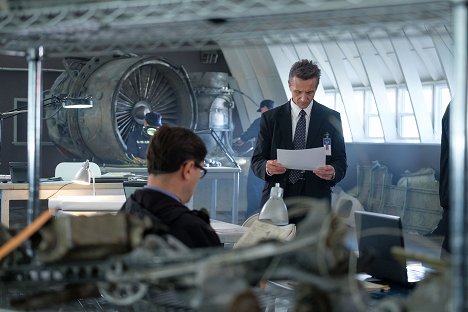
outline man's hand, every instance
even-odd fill
[[[267,175],[271,176],[277,174],[283,174],[286,172],[286,168],[280,163],[278,163],[276,159],[274,160],[268,160],[266,163],[266,171]]]
[[[140,166],[145,165],[147,161],[144,159],[137,157],[133,155],[131,155],[131,162]]]
[[[333,166],[329,165],[325,165],[314,170],[313,171],[317,176],[325,180],[334,180],[335,176],[335,170]]]

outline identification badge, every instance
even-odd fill
[[[328,133],[325,133],[325,135],[323,139],[323,145],[325,149],[325,155],[327,156],[331,156],[331,145],[332,141]]]

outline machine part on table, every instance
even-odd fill
[[[196,94],[198,110],[198,121],[196,130],[206,130],[210,129],[216,132],[217,135],[225,146],[230,154],[234,154],[231,144],[232,140],[232,131],[234,128],[232,113],[234,107],[233,90],[229,88],[229,78],[228,73],[218,72],[190,73],[190,78],[195,95]],[[205,142],[209,151],[216,146],[216,142]]]
[[[60,261],[92,260],[105,258],[111,255],[119,254],[128,252],[140,244],[143,238],[143,234],[151,225],[148,220],[144,220],[130,215],[119,214],[115,216],[111,215],[100,215],[92,217],[81,216],[73,217],[68,216],[56,218],[45,226],[39,232],[41,239],[37,251],[38,259],[44,263],[48,263]]]
[[[357,198],[366,209],[368,211],[393,215],[400,216],[402,220],[403,229],[408,232],[417,233],[421,235],[427,235],[434,231],[442,217],[443,210],[440,206],[438,190],[439,188],[438,183],[435,178],[435,171],[431,168],[425,168],[413,173],[406,171],[401,177],[395,186],[392,182],[393,174],[389,172],[388,168],[377,161],[373,161],[371,165],[357,165],[358,180],[357,187]]]
[[[0,267],[5,269],[11,266],[20,264],[29,263],[30,259],[26,252],[24,247],[17,248],[0,260]],[[0,246],[4,246],[15,234],[11,229],[9,229],[0,222]]]
[[[47,96],[82,98],[92,96],[94,104],[93,108],[76,110],[61,109],[57,111],[57,107],[46,106],[46,116],[55,115],[46,120],[50,139],[58,146],[63,153],[71,158],[91,159],[114,163],[125,162],[126,140],[129,133],[136,128],[141,127],[146,113],[150,111],[158,111],[163,117],[163,123],[182,126],[188,128],[195,128],[197,123],[197,104],[187,74],[182,66],[174,65],[165,59],[153,57],[136,57],[133,55],[96,57],[90,59],[67,59],[66,71],[58,77]]]
[[[205,158],[204,166],[208,167],[218,167],[222,166],[229,167],[238,167],[237,161],[233,157],[229,147],[224,143],[218,133],[212,129],[206,130],[198,130],[194,132],[200,137],[207,147],[208,153]]]
[[[210,110],[214,101],[219,96],[229,96],[231,92],[228,87],[228,74],[221,72],[194,72],[189,74],[191,85],[197,98],[197,106],[199,111],[198,116],[198,120],[196,130],[205,130],[210,128]],[[228,128],[233,126],[226,123],[221,126],[224,128]]]
[[[0,252],[0,259],[3,259],[13,253],[13,258],[16,252],[21,250],[22,246],[26,245],[27,260],[30,260],[29,255],[33,255],[32,254],[29,249],[31,241],[29,240],[43,227],[52,217],[51,213],[47,210],[46,210],[30,224],[17,233],[17,234],[1,245]]]
[[[146,293],[148,289],[148,285],[137,281],[131,281],[127,283],[119,283],[99,282],[97,283],[100,293],[110,302],[117,305],[128,305],[133,303],[143,298]],[[106,274],[120,275],[124,273],[125,269],[122,262],[116,262],[111,266]]]
[[[343,225],[336,216],[330,215],[323,203],[302,199],[300,207],[311,211],[303,223],[299,224],[297,236],[289,242],[265,241],[255,246],[228,250],[221,248],[200,248],[191,250],[170,236],[145,235],[140,244],[130,242],[133,235],[131,222],[126,223],[119,219],[122,215],[105,217],[106,227],[114,232],[129,231],[126,235],[102,239],[103,234],[96,219],[101,216],[80,218],[79,227],[66,223],[66,231],[53,225],[45,237],[47,248],[42,247],[40,260],[47,250],[54,251],[54,241],[50,240],[53,230],[58,237],[68,231],[73,244],[67,244],[67,249],[60,247],[49,260],[54,262],[43,263],[36,261],[28,265],[16,265],[0,271],[0,280],[11,289],[15,287],[22,290],[54,288],[60,285],[95,282],[105,299],[119,305],[132,305],[145,295],[149,288],[160,290],[175,290],[178,299],[189,307],[201,311],[227,311],[233,307],[243,293],[248,292],[262,280],[293,280],[302,285],[309,285],[316,290],[303,300],[296,302],[295,308],[299,311],[311,303],[320,301],[329,302],[333,311],[357,311],[365,305],[366,296],[346,267],[353,255],[343,245]],[[75,247],[79,251],[88,246],[90,236],[95,240],[94,249],[108,250],[107,259],[99,260],[103,252],[87,253],[74,252]],[[108,248],[108,246],[125,242],[134,249],[124,255],[121,248]],[[89,238],[81,240],[74,237],[79,233]],[[141,233],[143,226],[136,232]],[[91,233],[83,234],[84,230]]]

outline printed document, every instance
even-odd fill
[[[288,169],[305,170],[313,170],[321,166],[325,166],[326,156],[326,152],[324,147],[315,148],[298,150],[293,150],[277,149],[277,161],[281,164]]]

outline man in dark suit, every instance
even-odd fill
[[[320,68],[310,60],[302,60],[293,64],[290,71],[288,82],[292,96],[291,100],[282,105],[262,114],[259,133],[255,150],[252,159],[252,169],[257,176],[265,180],[261,205],[268,200],[271,188],[278,182],[284,190],[284,197],[306,196],[326,200],[329,205],[331,198],[331,187],[344,178],[347,167],[345,147],[340,115],[339,113],[320,104],[313,100],[319,83],[320,75]],[[327,152],[326,165],[311,171],[290,170],[277,161],[277,149],[294,149],[315,148],[325,146]],[[298,215],[290,215],[290,223],[297,223],[305,217],[305,212]],[[297,142],[306,140],[299,148]],[[303,125],[301,130],[296,129],[298,124]],[[295,137],[296,133],[300,134]]]
[[[437,228],[432,234],[440,234],[445,236],[442,247],[445,251],[450,252],[450,227],[449,204],[450,206],[449,195],[450,191],[449,184],[449,158],[450,160],[449,151],[450,115],[450,103],[447,107],[442,119],[441,149],[440,156],[440,175],[439,192],[440,204],[443,209],[443,214],[441,219]]]

